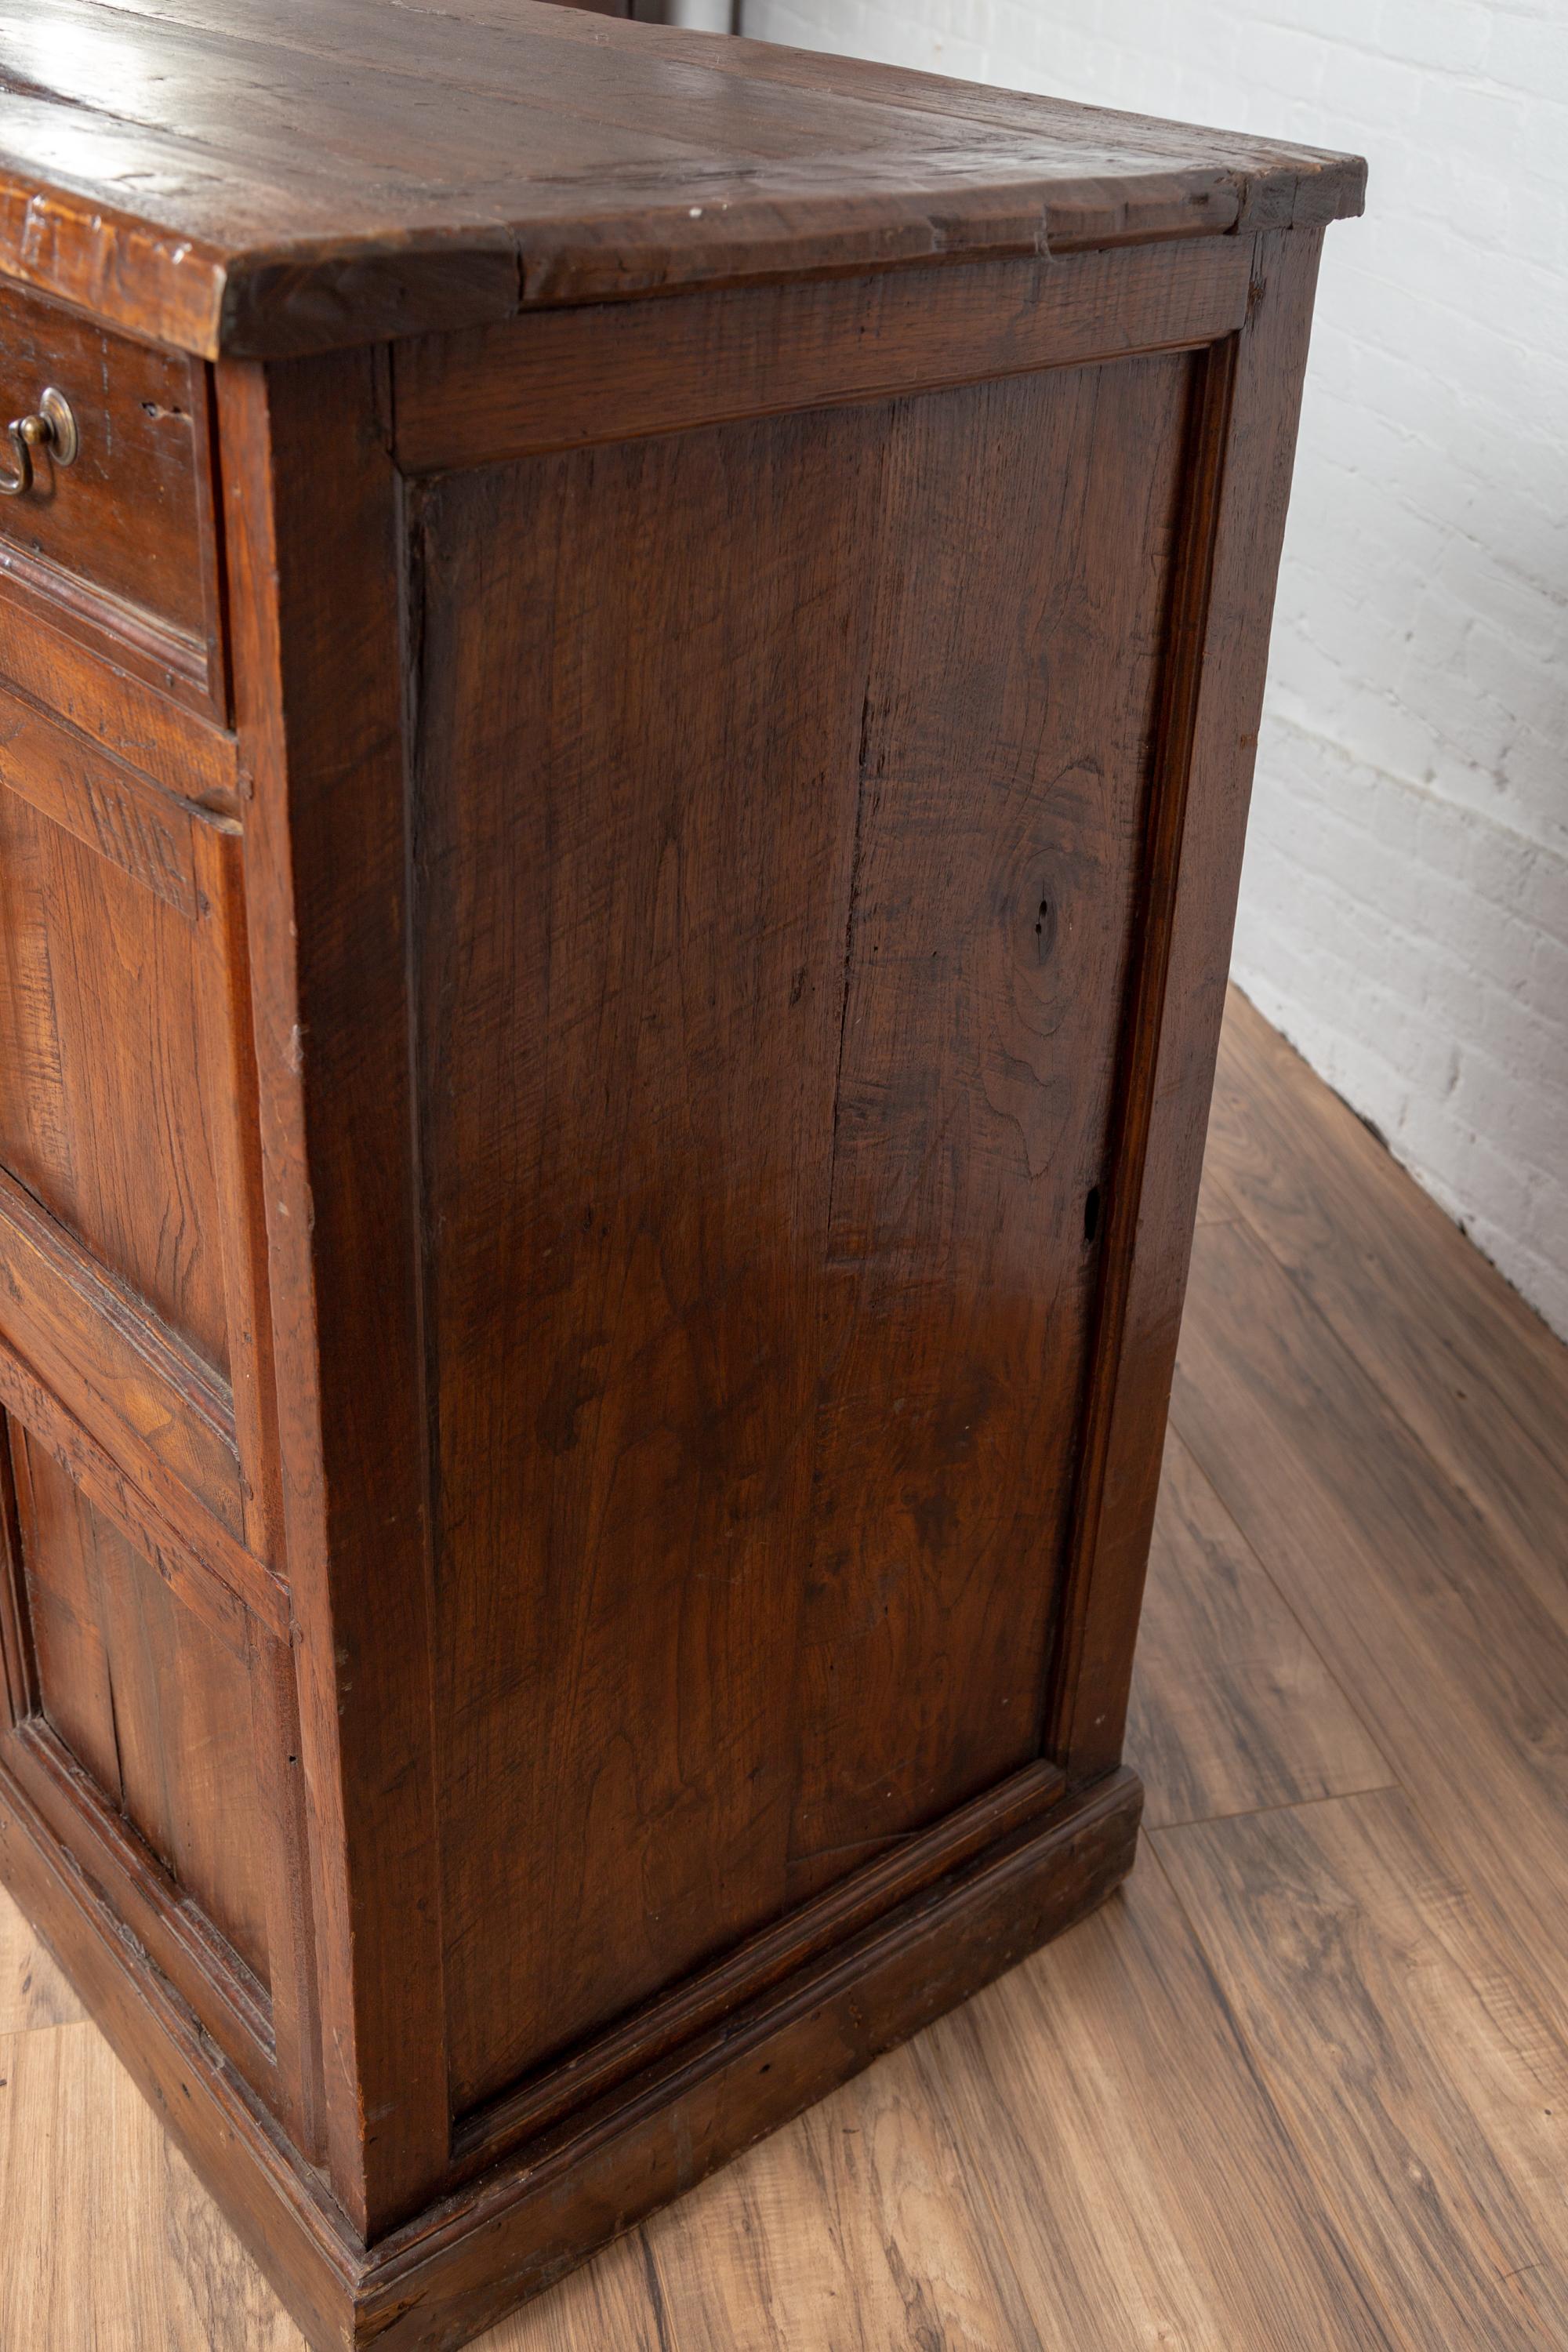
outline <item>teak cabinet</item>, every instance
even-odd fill
[[[1125,1700],[1199,1170],[1321,229],[1361,203],[1357,163],[515,0],[382,7],[373,0],[40,0],[7,16],[0,185],[0,1400],[5,1417],[0,1869],[316,2345],[452,2346],[1086,1911],[1129,1867],[1139,1789],[1120,1760]]]

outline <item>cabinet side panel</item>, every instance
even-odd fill
[[[440,1811],[452,2096],[465,2109],[1031,1759],[1071,1499],[1117,1042],[1149,772],[1192,361],[1175,354],[527,460],[424,486],[411,550],[421,651],[416,794],[420,1090],[435,1445]]]

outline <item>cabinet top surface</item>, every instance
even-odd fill
[[[134,332],[203,352],[278,356],[503,318],[531,306],[931,259],[1028,253],[1322,222],[1360,210],[1364,171],[1359,160],[748,41],[617,22],[532,0],[0,0],[0,271]]]

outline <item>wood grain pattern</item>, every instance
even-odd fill
[[[97,752],[73,730],[66,730],[25,701],[0,694],[0,780],[32,808],[115,864],[193,923],[198,915],[195,843],[196,822],[171,795]]]
[[[1156,1841],[1261,2074],[1323,2192],[1344,2245],[1374,2277],[1401,2341],[1432,2349],[1461,2342],[1495,2352],[1534,2352],[1568,2325],[1568,2204],[1562,2189],[1567,2126],[1568,2045],[1543,2080],[1539,2046],[1519,2049],[1467,1971],[1463,1924],[1468,1904],[1404,1792],[1394,1790],[1315,1804],[1280,1819],[1228,1821],[1169,1830]],[[1532,2273],[1535,2311],[1521,2307],[1504,2284],[1524,2270]],[[1554,2325],[1544,2338],[1538,2325],[1548,2302]]]
[[[966,2177],[965,2158],[942,2112],[931,2103],[912,2052],[894,2053],[851,2088],[816,2109],[644,2231],[653,2316],[689,2352],[815,2345],[939,2345],[954,2352],[984,2352],[1012,2341],[1008,2267]]]
[[[216,1518],[195,1515],[196,1532],[192,1534],[189,1489],[176,1480],[130,1476],[8,1348],[0,1345],[0,1405],[22,1421],[98,1509],[108,1515],[170,1583],[185,1593],[190,1604],[209,1618],[220,1633],[232,1622],[236,1601],[275,1635],[287,1635],[289,1624],[288,1592],[280,1580],[222,1531]]]
[[[1296,1055],[1239,992],[1233,992],[1227,1021],[1226,1080],[1217,1088],[1210,1158],[1217,1181],[1441,1469],[1463,1492],[1522,1568],[1542,1604],[1568,1621],[1568,1589],[1556,1559],[1568,1510],[1568,1384],[1560,1344],[1478,1252],[1455,1253],[1452,1226],[1335,1097],[1301,1084]]]
[[[1180,472],[1191,369],[1176,357],[1012,382],[910,404],[890,436],[882,520],[881,590],[869,647],[831,1144],[822,1398],[816,1424],[816,1542],[797,1638],[805,1697],[790,1840],[791,1891],[809,1891],[857,1848],[1021,1765],[1034,1746],[1068,1542],[1072,1477],[1102,1268],[1098,1202],[1118,1187],[1111,1128],[1120,1028],[1135,944],[1139,856],[1151,798],[1170,573],[1179,558]],[[1005,582],[1013,624],[1000,637],[984,623],[982,581]],[[949,583],[940,629],[907,583]],[[900,1718],[899,1693],[919,1685],[926,1693],[919,1729]],[[1135,472],[1111,454],[1125,445],[1142,452]],[[1058,551],[1048,572],[1036,560],[1044,538]]]
[[[61,1855],[61,1843],[23,1785],[0,1774],[0,1873],[52,1948],[68,1948],[71,1979],[96,2022],[126,2057],[127,2068],[157,2119],[212,2186],[220,2182],[224,2210],[254,2260],[267,2261],[273,2256],[280,2230],[292,2229],[299,2242],[285,2281],[290,2309],[315,2343],[339,2348],[346,2334],[342,2313],[352,2293],[353,2252],[339,2211],[316,2183],[304,2198],[274,2132],[258,2132],[255,2101],[229,2063],[214,2063],[212,2046],[194,2011],[162,1969],[133,1975],[122,1965],[123,1927],[113,1906],[90,1883],[85,1891]],[[252,2147],[253,2161],[237,2164],[235,2151],[242,2142]]]
[[[433,1372],[442,1440],[439,1584],[445,1885],[453,2096],[461,2108],[549,2053],[538,2027],[570,2040],[782,1911],[792,1768],[790,1660],[811,1498],[806,1449],[828,1189],[821,1139],[831,1122],[855,810],[826,784],[855,771],[868,622],[862,578],[841,553],[874,530],[879,418],[859,410],[451,478],[423,509],[422,1030]],[[804,690],[778,742],[767,655],[790,615]],[[497,1570],[521,1541],[538,1564],[531,1608],[512,1610]],[[620,1730],[610,1743],[574,1695],[610,1675]],[[616,1856],[645,1850],[649,1900],[628,1917]],[[530,1004],[556,1008],[537,1055],[515,1053]],[[760,544],[760,602],[737,604],[730,582]],[[529,1864],[497,1883],[494,1835]],[[529,789],[496,793],[489,780],[526,762]]]
[[[25,497],[0,501],[0,570],[62,629],[199,706],[221,704],[223,687],[210,479],[206,371],[180,352],[156,351],[0,280],[0,414],[8,419],[35,411],[47,384],[64,392],[76,420],[80,446],[70,467],[55,467],[46,450],[37,460],[35,488]]]
[[[1151,1826],[1211,1819],[1388,1785],[1392,1769],[1177,1435],[1167,1439],[1128,1726],[1129,1752],[1146,1784],[1146,1820]]]
[[[1360,203],[1357,161],[626,24],[531,1],[0,0],[9,88],[0,189],[0,301],[21,370],[83,377],[84,462],[18,499],[0,601],[22,617],[0,698],[0,1396],[10,1412],[0,1857],[134,2071],[323,2347],[419,2352],[483,2326],[1103,1902],[1130,1866],[1142,1792],[1118,1758],[1321,226]],[[905,2325],[982,2341],[1024,2305],[973,2231],[941,2267],[872,2263],[873,2229],[840,2263],[861,2333]],[[876,2109],[867,2189],[891,2230],[953,2169],[906,2102]],[[862,2151],[807,2135],[829,2229],[849,2210]]]
[[[42,1710],[181,1887],[187,1890],[264,1982],[268,1979],[265,1888],[268,1851],[257,1802],[246,1664],[179,1604],[166,1584],[80,1496],[51,1458],[14,1437],[24,1564]]]
[[[1135,240],[1321,223],[1360,207],[1365,169],[1358,161],[771,47],[625,23],[527,0],[476,0],[427,12],[337,0],[329,11],[243,0],[7,0],[0,20],[15,80],[0,190],[0,261],[10,275],[153,339],[208,354],[272,356],[511,317],[521,307],[900,262],[1063,252]],[[86,112],[94,136],[59,160]],[[443,107],[428,102],[435,58]]]
[[[41,1715],[36,1713],[4,1743],[7,1805],[25,1808],[60,1855],[81,1895],[104,1906],[121,1942],[128,1933],[152,1963],[149,1972],[180,2002],[209,2053],[250,2101],[275,2114],[282,2105],[268,1990],[200,1905],[183,1890],[115,1800]],[[61,1937],[72,1981],[81,1986],[79,1937]],[[23,1878],[20,1895],[33,1906]],[[90,2013],[101,2013],[89,1996]]]
[[[164,824],[132,790],[92,792],[93,770],[85,767],[69,831],[16,790],[0,789],[0,1161],[110,1272],[121,1276],[223,1377],[230,1368],[218,1220],[204,1102],[189,1045],[198,1020],[203,973],[187,909],[170,902],[190,882],[178,812]],[[58,781],[57,809],[69,792],[68,770]],[[89,848],[81,830],[100,835]],[[0,746],[0,785],[7,772]]]
[[[0,2037],[80,2021],[87,2015],[68,1980],[11,1897],[0,1889]]]
[[[1465,1496],[1452,1486],[1298,1288],[1247,1227],[1232,1223],[1201,1229],[1194,1248],[1194,1307],[1185,1324],[1173,1404],[1173,1422],[1253,1550],[1289,1594],[1293,1609],[1467,1883],[1500,1922],[1556,2032],[1568,2041],[1568,2006],[1553,1958],[1568,1930],[1568,1874],[1560,1824],[1568,1810],[1568,1775],[1557,1734],[1562,1691],[1568,1686],[1568,1634]]]
[[[166,791],[220,815],[235,815],[242,803],[242,786],[234,736],[119,667],[110,653],[95,652],[60,633],[33,598],[0,570],[0,673],[15,694],[49,713],[110,754],[121,765],[160,782]]]
[[[1305,2168],[1214,1991],[1207,1963],[1158,1866],[1146,1856],[1117,1903],[1056,1951],[1032,1960],[926,2036],[915,2051],[927,2104],[947,2118],[987,2220],[990,2242],[1005,2247],[1016,2282],[1014,2340],[1098,2352],[1169,2342],[1215,2352],[1244,2345],[1270,2352],[1394,2352],[1373,2279],[1348,2252],[1322,2202],[1322,2186]]]
[[[458,2111],[1033,1759],[1097,1267],[1084,1202],[1105,1176],[1110,1097],[1163,636],[1189,362],[1176,355],[760,424],[442,478],[419,503],[421,1055],[433,1402],[440,1436],[437,1573],[448,2032]],[[802,680],[788,723],[776,709],[773,650],[787,625]],[[626,1916],[623,1855],[639,1853],[647,1910]],[[513,1606],[506,1562],[537,1561],[528,1609]],[[614,1691],[615,1740],[581,1695]],[[521,1057],[531,1005],[549,1004],[550,1025]],[[1014,619],[999,640],[988,618],[999,593]],[[918,1727],[897,1695],[923,1691]]]
[[[334,2193],[363,2237],[421,2205],[443,2174],[449,2143],[439,1901],[435,1877],[431,1607],[410,1040],[407,841],[402,741],[396,487],[386,446],[384,370],[362,352],[311,368],[224,370],[219,385],[235,600],[234,667],[240,743],[257,789],[245,835],[245,870],[284,1534],[297,1622],[300,1751],[311,1804],[311,1931],[319,1977],[327,2148]],[[354,582],[354,628],[346,641],[340,631],[342,582]]]
[[[0,2035],[0,2205],[5,2215],[7,2258],[0,2267],[0,2340],[42,2352],[77,2352],[89,2345],[121,2352],[306,2352],[303,2341],[214,2209],[131,2080],[91,2025],[68,2022],[50,2030]],[[61,2230],[67,2215],[93,2216],[85,2228]]]
[[[1115,1905],[481,2338],[481,2352],[880,2352],[906,2343],[1101,2352],[1171,2338],[1195,2352],[1449,2352],[1459,2343],[1538,2351],[1563,2336],[1563,2043],[1540,2014],[1556,1964],[1542,1947],[1531,1967],[1492,1885],[1483,1896],[1436,1833],[1428,1803],[1383,1790],[1156,1834],[1182,1900],[1151,1853]],[[34,2352],[79,2352],[89,2319],[117,2352],[302,2352],[302,2343],[86,2027],[76,2056],[18,2064],[22,2032],[0,1993],[0,2129],[7,2252],[0,2311]],[[1409,1211],[1434,1353],[1466,1303],[1489,1294],[1498,1317],[1493,1377],[1562,1378],[1568,1350],[1502,1352],[1511,1303],[1450,1225],[1432,1223],[1411,1182],[1339,1122],[1320,1084],[1288,1055],[1277,1066],[1314,1151],[1280,1201],[1281,1247],[1313,1193],[1377,1224],[1381,1246],[1353,1271],[1371,1322],[1400,1275],[1399,1209]],[[1226,1385],[1212,1426],[1218,1453],[1285,1467],[1259,1524],[1279,1528],[1340,1479],[1332,1445],[1309,1466],[1279,1437],[1319,1411],[1322,1366],[1278,1397],[1278,1422],[1236,1418]],[[1403,1545],[1384,1528],[1386,1610],[1364,1612],[1363,1556],[1330,1539],[1321,1553],[1345,1647],[1379,1653],[1433,1610],[1422,1534]],[[1144,1652],[1176,1740],[1193,1719],[1175,1701],[1218,1606],[1192,1553],[1189,1575],[1150,1591],[1173,1637]],[[1561,1815],[1515,1790],[1494,1801],[1486,1780],[1454,1790],[1496,1841],[1561,1839]],[[1447,1681],[1423,1686],[1421,1654],[1394,1645],[1388,1687],[1415,1717],[1451,1703]],[[0,1988],[39,1971],[42,1955],[0,1899]],[[1236,1053],[1234,1017],[1220,1053],[1224,1117],[1246,1117],[1251,1058]],[[1245,1601],[1263,1659],[1279,1662],[1280,1599]],[[1271,1297],[1235,1327],[1270,1359]],[[1195,1784],[1212,1769],[1208,1725],[1187,1769]],[[1204,1318],[1205,1263],[1198,1256],[1188,1328]],[[1274,1770],[1282,1733],[1265,1726],[1258,1764]],[[1182,1518],[1162,1518],[1160,1542],[1186,1545]],[[1279,1111],[1266,1091],[1256,1101],[1261,1130]],[[1520,1637],[1500,1618],[1494,1645]]]
[[[1097,1335],[1098,1360],[1085,1428],[1068,1602],[1049,1702],[1049,1745],[1087,1777],[1121,1753],[1132,1651],[1160,1468],[1151,1433],[1163,1428],[1187,1273],[1263,690],[1273,583],[1279,562],[1321,244],[1317,234],[1259,238],[1247,330],[1204,363],[1188,461],[1190,524],[1173,594],[1173,653],[1166,668],[1159,755],[1161,785],[1151,800],[1134,996],[1129,1009]]]
[[[891,1845],[877,1862],[855,1872],[814,1902],[795,1907],[781,1922],[736,1947],[712,1968],[698,1971],[627,2021],[458,2123],[453,2137],[454,2158],[464,2171],[477,2170],[510,2147],[724,2017],[995,1842],[1048,1813],[1063,1793],[1064,1777],[1058,1767],[1038,1763],[998,1784],[975,1802],[946,1815],[932,1830]]]
[[[1131,1773],[1120,1772],[995,1845],[651,2070],[630,2096],[592,2106],[535,2144],[528,2163],[501,2168],[377,2247],[364,2266],[353,2312],[361,2340],[397,2351],[478,2328],[581,2259],[585,2204],[596,2242],[695,2183],[732,2153],[743,2128],[753,2135],[792,2118],[824,2088],[857,2074],[874,2058],[1102,1903],[1131,1865],[1142,1793]]]
[[[229,1537],[238,1536],[243,1517],[242,1488],[228,1385],[147,1309],[127,1285],[111,1280],[79,1244],[40,1208],[26,1189],[0,1168],[0,1338],[14,1359],[37,1370],[68,1413],[112,1446],[132,1478],[171,1508],[175,1520],[205,1535],[209,1519]]]
[[[802,408],[856,401],[1215,341],[1243,325],[1252,258],[1245,239],[1077,256],[1032,266],[999,263],[855,277],[824,286],[796,283],[671,298],[657,306],[620,304],[549,311],[467,334],[410,339],[394,347],[396,457],[406,473],[477,464]]]

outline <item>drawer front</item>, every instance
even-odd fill
[[[36,709],[0,692],[0,1339],[191,1537],[268,1560],[274,1548],[266,1426],[266,1311],[237,827],[169,796]]]
[[[40,603],[56,625],[185,700],[214,709],[223,701],[208,422],[207,373],[203,362],[121,338],[14,286],[0,285],[0,426],[38,412],[46,389],[63,394],[74,421],[79,447],[69,465],[56,462],[47,443],[34,456],[32,482],[20,495],[0,498],[0,578],[13,593]],[[16,472],[14,446],[7,440],[0,455],[7,479]]]

